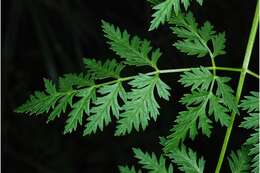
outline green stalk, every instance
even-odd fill
[[[248,67],[252,51],[258,27],[259,17],[259,0],[257,2],[254,19],[253,20],[252,27],[250,33],[249,39],[248,41],[246,50],[242,67],[242,71],[241,71],[238,85],[236,93],[236,103],[238,104],[239,102],[243,87],[245,79],[246,74],[248,71]],[[227,128],[221,151],[216,169],[215,168],[215,173],[219,173],[223,162],[228,144],[233,126],[236,114],[233,112],[232,111],[231,118],[231,123],[229,127]]]

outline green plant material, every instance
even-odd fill
[[[88,74],[90,74],[96,79],[100,79],[109,78],[109,77],[117,79],[120,78],[120,73],[125,66],[122,64],[117,63],[115,59],[110,60],[106,60],[102,65],[102,62],[101,61],[97,61],[94,59],[86,59],[85,57],[84,62],[84,63],[86,67]]]
[[[95,92],[95,87],[89,87],[91,88],[82,89],[75,95],[81,99],[72,105],[72,110],[69,114],[68,117],[69,117],[66,122],[65,131],[64,129],[64,134],[69,133],[70,133],[74,130],[76,130],[78,124],[81,125],[82,125],[83,114],[85,113],[88,114],[90,113],[90,106],[91,100],[95,100],[96,97]]]
[[[140,149],[134,148],[133,147],[133,151],[135,155],[135,159],[136,157],[139,161],[139,165],[140,163],[144,169],[149,170],[148,173],[173,173],[173,168],[171,164],[170,164],[168,168],[166,166],[165,159],[161,154],[160,158],[157,159],[156,155],[154,153],[150,153],[152,154],[142,152]]]
[[[149,1],[155,5],[153,8],[155,11],[156,12],[152,15],[153,19],[151,22],[151,27],[150,25],[149,31],[153,30],[158,28],[160,24],[164,24],[167,20],[169,20],[172,14],[173,9],[176,16],[178,16],[181,10],[180,9],[180,4],[181,2],[184,6],[186,11],[187,10],[190,4],[190,0],[166,0],[162,2],[158,1],[151,0]],[[196,0],[201,6],[204,0]]]
[[[234,97],[232,94],[233,90],[229,86],[224,83],[227,82],[226,77],[215,77],[207,68],[201,67],[185,73],[181,75],[181,79],[179,81],[182,85],[191,87],[191,94],[185,94],[183,98],[179,101],[186,106],[186,110],[180,112],[175,121],[175,124],[171,130],[171,134],[167,136],[166,140],[164,144],[164,151],[167,153],[171,151],[171,149],[177,147],[179,143],[184,141],[187,136],[193,140],[198,134],[198,129],[201,129],[202,133],[210,138],[212,126],[212,121],[207,115],[213,115],[216,122],[220,122],[221,126],[229,126],[230,122],[230,118],[227,113],[232,111],[230,104],[231,98],[234,99]],[[218,88],[215,94],[213,90],[216,79],[218,82]],[[207,109],[207,104],[209,106]]]
[[[174,34],[176,34],[179,39],[174,45],[177,49],[184,53],[188,55],[197,55],[197,57],[203,57],[207,55],[208,53],[213,58],[219,55],[221,55],[225,54],[225,33],[221,33],[215,34],[217,33],[213,30],[213,26],[207,20],[200,28],[198,25],[192,13],[188,12],[187,14],[181,13],[178,15],[174,15],[170,18],[169,23],[174,26],[172,27],[171,28]],[[209,46],[207,46],[211,42],[213,46],[213,50],[210,50]]]
[[[130,168],[127,166],[120,166],[118,167],[120,172],[121,173],[142,173],[140,169],[138,172],[137,172],[135,168],[133,166]]]
[[[201,68],[192,69],[191,71],[185,72],[182,74],[181,75],[181,79],[178,81],[185,87],[190,87],[191,85],[191,90],[194,90],[198,88],[202,90],[208,90],[209,87],[214,78],[214,77],[211,72],[207,69],[203,67],[199,67]]]
[[[240,124],[240,127],[242,127],[246,129],[253,129],[254,131],[246,141],[245,144],[247,146],[250,148],[249,153],[249,155],[253,157],[252,161],[251,159],[252,166],[251,164],[252,169],[251,173],[258,173],[259,171],[259,102],[259,92],[252,91],[250,96],[246,96],[244,100],[242,100],[240,105],[239,105],[243,110],[247,110],[247,114],[248,112],[249,116],[244,117],[244,121]]]
[[[234,111],[237,115],[239,113],[236,102],[235,103],[235,98],[233,94],[234,92],[230,86],[226,84],[226,83],[230,81],[231,78],[225,77],[218,77],[216,80],[218,85],[217,92],[217,96],[222,96],[223,100],[223,104],[224,104],[228,107],[230,111]]]
[[[127,31],[123,31],[123,32],[117,27],[104,21],[102,21],[102,26],[104,34],[105,32],[105,37],[110,41],[106,42],[109,44],[111,49],[118,55],[125,60],[124,63],[130,65],[134,65],[139,66],[148,65],[156,69],[158,69],[157,68],[156,64],[161,55],[159,48],[152,52],[152,48],[150,44],[150,41],[146,40],[147,39],[142,40],[136,36],[135,36],[131,38]]]
[[[55,86],[50,80],[44,79],[45,88],[45,92],[41,92],[37,91],[33,94],[35,95],[31,95],[29,100],[24,104],[17,108],[16,111],[18,113],[29,113],[30,115],[34,114],[38,115],[44,113],[48,113],[51,108],[55,108],[54,107],[56,103],[61,97],[66,96],[67,93],[58,92]]]
[[[62,77],[59,78],[59,91],[64,92],[72,91],[75,87],[77,89],[83,87],[87,87],[95,85],[93,78],[92,79],[90,75],[85,75],[82,73],[78,74],[66,74]]]
[[[86,128],[84,132],[84,135],[95,133],[98,127],[101,131],[103,131],[103,127],[104,125],[108,125],[111,121],[111,117],[110,113],[112,110],[112,113],[118,120],[121,108],[118,102],[118,96],[120,96],[123,101],[126,102],[127,98],[126,97],[126,93],[120,81],[118,83],[111,85],[106,85],[100,88],[98,91],[103,96],[96,99],[95,104],[96,106],[92,107],[91,111],[92,115],[88,118],[88,123],[86,124]]]
[[[243,148],[241,149],[236,152],[232,151],[229,158],[228,159],[229,165],[232,173],[248,173],[250,167],[249,164],[249,160],[250,162],[247,149]]]
[[[205,161],[202,157],[197,160],[197,153],[188,148],[187,150],[183,144],[180,149],[178,148],[174,148],[170,154],[168,155],[172,160],[172,161],[178,165],[179,170],[180,170],[186,173],[203,173],[204,171]]]
[[[130,82],[129,83],[133,88],[131,92],[128,93],[128,100],[122,108],[123,112],[120,117],[115,135],[124,135],[131,132],[134,127],[138,132],[141,125],[142,129],[146,128],[150,119],[156,120],[159,113],[159,106],[154,96],[154,88],[156,87],[159,96],[167,100],[169,99],[170,94],[168,91],[170,88],[164,83],[160,79],[158,75],[154,76],[139,75]]]

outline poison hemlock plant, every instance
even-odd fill
[[[133,131],[145,130],[151,121],[156,121],[159,115],[160,106],[157,99],[169,100],[171,88],[159,76],[166,73],[181,73],[179,81],[184,87],[189,87],[191,91],[180,98],[180,103],[185,106],[185,110],[179,112],[168,135],[160,138],[163,146],[163,152],[159,157],[153,153],[149,154],[137,148],[133,149],[134,155],[143,170],[139,170],[132,166],[119,166],[119,173],[140,173],[144,170],[150,173],[173,173],[174,169],[178,169],[183,172],[190,173],[203,173],[207,165],[203,157],[199,157],[195,151],[185,146],[185,140],[189,138],[193,140],[201,133],[209,138],[217,122],[227,130],[223,145],[215,172],[219,173],[221,168],[236,115],[243,114],[238,112],[245,111],[250,115],[246,117],[239,127],[254,131],[244,144],[241,150],[234,152],[227,158],[232,172],[259,172],[259,90],[252,93],[239,103],[246,73],[258,79],[259,75],[249,70],[248,67],[253,44],[257,29],[259,7],[258,3],[246,53],[242,69],[216,66],[215,59],[225,53],[225,32],[216,32],[212,24],[207,21],[200,26],[191,12],[187,12],[191,0],[149,0],[155,12],[152,16],[150,31],[158,28],[160,24],[168,24],[177,40],[172,44],[176,49],[188,55],[200,58],[210,58],[212,66],[208,67],[202,65],[198,67],[161,70],[157,65],[158,60],[163,57],[161,51],[152,47],[150,41],[135,36],[131,36],[127,31],[102,20],[102,28],[111,50],[119,57],[120,61],[116,59],[108,59],[104,62],[88,59],[83,59],[86,69],[86,73],[76,74],[66,74],[59,79],[58,85],[54,85],[50,80],[44,79],[45,91],[35,92],[26,103],[16,109],[16,112],[38,115],[49,112],[48,122],[60,117],[65,111],[69,111],[65,126],[64,133],[71,133],[84,123],[84,130],[83,135],[90,135],[104,130],[114,119],[117,123],[114,136],[120,136],[129,134]],[[217,70],[240,72],[240,77],[235,97],[233,89],[229,85],[230,77],[217,75]],[[122,76],[126,66],[147,66],[152,70],[145,73],[140,72],[132,76]],[[202,6],[202,0],[195,0]]]

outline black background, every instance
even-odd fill
[[[154,152],[159,155],[162,150],[157,137],[167,135],[178,112],[184,109],[178,102],[181,96],[189,90],[175,81],[179,79],[178,75],[162,75],[163,80],[172,88],[171,92],[172,96],[169,102],[161,101],[160,117],[156,123],[152,122],[144,132],[138,133],[134,132],[124,137],[113,137],[115,123],[110,124],[104,131],[88,137],[82,137],[83,127],[79,127],[77,131],[68,135],[62,135],[66,115],[46,125],[47,115],[33,116],[20,115],[13,112],[15,108],[24,102],[33,91],[43,89],[43,76],[57,81],[57,77],[65,73],[85,71],[82,62],[82,57],[93,58],[103,60],[107,58],[116,57],[105,42],[106,41],[102,34],[100,25],[102,19],[126,29],[131,33],[151,40],[154,47],[160,47],[164,55],[159,61],[159,69],[189,67],[202,65],[206,66],[210,64],[209,58],[198,58],[187,56],[179,52],[171,45],[176,39],[167,26],[160,27],[157,31],[148,32],[152,11],[148,3],[142,0],[112,0],[108,1],[100,0],[91,1],[75,0],[3,0],[2,5],[2,31],[3,35],[2,50],[2,116],[2,172],[50,173],[54,172],[61,173],[108,173],[117,172],[117,165],[134,164],[138,163],[133,158],[132,147],[140,147],[145,151]],[[241,67],[256,3],[255,1],[219,0],[210,1],[206,0],[202,7],[193,2],[191,8],[200,24],[207,20],[211,21],[217,31],[225,31],[227,40],[226,47],[227,54],[216,58],[217,65],[233,67]],[[214,172],[226,129],[216,125],[210,139],[200,134],[194,141],[186,140],[186,144],[196,151],[206,159],[205,173]],[[228,150],[229,154],[230,148],[238,149],[249,134],[242,129],[234,128]],[[248,94],[250,90],[257,90],[259,81],[249,75],[246,79],[243,95]],[[258,54],[258,40],[257,38],[251,60],[250,69],[257,72],[259,63]],[[238,80],[238,74],[232,73],[224,73],[233,79],[231,83],[235,90]],[[229,172],[226,159],[221,172]],[[236,128],[241,120],[240,116],[234,124]],[[144,71],[140,67],[139,72]]]

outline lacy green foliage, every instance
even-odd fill
[[[155,0],[149,0],[151,3],[155,5],[153,8],[155,11],[156,12],[152,15],[153,19],[151,22],[151,25],[149,29],[150,31],[158,28],[160,24],[163,24],[170,19],[173,10],[176,15],[178,15],[180,11],[181,2],[184,6],[186,11],[188,9],[191,0],[166,0],[162,2],[163,1]],[[196,0],[201,6],[204,0]]]
[[[140,127],[144,130],[148,125],[149,120],[156,120],[159,114],[158,110],[160,107],[155,98],[155,89],[157,92],[158,96],[168,101],[170,94],[169,92],[170,88],[160,79],[157,73],[148,75],[144,74],[140,74],[136,76],[121,78],[120,74],[125,66],[124,64],[129,65],[141,66],[146,65],[150,66],[157,70],[157,62],[161,55],[159,49],[153,51],[149,41],[140,39],[135,35],[131,40],[129,34],[125,31],[121,33],[119,28],[103,21],[102,27],[106,37],[107,37],[112,50],[122,58],[124,59],[123,64],[118,62],[114,59],[103,62],[89,59],[83,59],[87,70],[87,75],[79,74],[67,74],[59,79],[59,90],[57,90],[54,84],[50,81],[45,79],[45,92],[35,92],[31,99],[17,109],[16,111],[20,113],[40,114],[45,113],[49,113],[49,110],[53,109],[47,121],[53,120],[66,110],[69,104],[71,110],[66,121],[64,133],[70,133],[77,129],[78,125],[82,125],[84,120],[84,115],[88,115],[87,122],[84,131],[84,135],[95,134],[99,128],[102,132],[104,127],[108,125],[114,116],[118,123],[115,135],[124,135],[131,132],[134,127],[138,132]],[[132,80],[128,83],[132,88],[130,92],[126,92],[123,86],[122,82]],[[102,83],[102,79],[112,78],[112,81]],[[101,80],[101,83],[97,84],[95,82]]]
[[[232,173],[246,173],[248,172],[250,167],[249,164],[249,159],[248,152],[246,148],[243,148],[241,149],[236,152],[232,151],[228,159],[229,165]]]
[[[205,164],[205,159],[204,161],[203,157],[199,158],[197,162],[197,153],[188,148],[188,151],[184,145],[182,145],[181,148],[174,148],[170,154],[169,153],[169,157],[173,160],[173,162],[177,164],[179,169],[180,170],[186,173],[203,173]]]
[[[251,172],[258,173],[259,171],[259,102],[259,92],[256,92],[252,91],[250,96],[246,96],[244,100],[241,101],[240,107],[244,110],[246,110],[249,115],[250,116],[246,116],[240,126],[241,127],[248,129],[253,129],[254,131],[246,141],[245,144],[246,145],[250,148],[249,155],[254,157],[253,158],[251,161],[252,163],[251,167],[253,168]]]
[[[96,133],[97,128],[98,128],[102,131],[103,131],[103,127],[104,125],[108,125],[111,121],[111,117],[110,113],[112,110],[112,113],[118,120],[121,108],[118,102],[118,95],[125,103],[127,98],[126,93],[120,81],[118,83],[111,85],[106,85],[101,87],[98,91],[102,96],[97,98],[95,102],[94,103],[95,105],[91,110],[92,115],[88,118],[88,123],[86,124],[86,128],[84,132],[84,136],[85,135],[93,133],[91,132]]]
[[[190,72],[185,72],[181,76],[180,83],[186,87],[191,87],[191,94],[185,94],[183,98],[179,101],[184,105],[186,105],[186,110],[180,112],[175,121],[176,124],[174,126],[171,130],[172,133],[168,136],[165,142],[164,149],[165,152],[170,152],[172,148],[177,147],[180,142],[183,142],[187,135],[193,140],[198,134],[198,129],[201,129],[202,133],[207,136],[210,137],[212,129],[212,121],[209,116],[213,115],[216,122],[220,122],[221,126],[229,126],[230,119],[227,113],[233,111],[233,110],[237,111],[235,102],[235,98],[232,94],[233,90],[225,84],[227,78],[225,77],[214,76],[210,71],[203,67],[194,69]],[[217,89],[214,93],[214,85],[217,84]]]
[[[173,173],[173,168],[171,164],[170,164],[168,168],[167,167],[165,162],[165,158],[162,155],[157,159],[156,155],[153,153],[150,154],[148,153],[143,152],[139,149],[134,148],[133,151],[135,155],[135,159],[136,157],[139,161],[139,164],[141,164],[143,169],[149,170],[148,171],[148,173]]]
[[[124,112],[120,115],[121,119],[118,121],[119,125],[117,127],[116,135],[124,135],[131,132],[133,127],[139,132],[140,125],[144,129],[146,128],[150,119],[156,120],[159,114],[158,110],[159,106],[154,96],[154,89],[156,88],[159,96],[167,100],[169,99],[170,94],[168,91],[170,88],[164,83],[159,79],[158,75],[154,76],[139,75],[133,80],[129,84],[133,87],[132,91],[128,93],[128,100],[123,107]]]
[[[176,34],[179,39],[174,45],[177,49],[184,53],[188,55],[195,55],[198,57],[203,57],[207,55],[208,53],[213,58],[219,55],[225,54],[225,33],[221,33],[215,34],[217,33],[213,30],[213,26],[207,20],[200,28],[198,25],[192,13],[190,11],[186,14],[173,15],[169,21],[170,24],[174,26],[171,28],[174,34]],[[210,40],[213,46],[213,50],[210,50],[208,44],[210,44]]]
[[[119,169],[120,173],[142,173],[140,169],[138,172],[137,172],[135,168],[133,166],[130,168],[127,166],[119,166]]]
[[[147,39],[142,40],[136,36],[135,36],[131,38],[127,31],[122,31],[117,27],[104,21],[102,21],[102,26],[104,34],[105,32],[105,37],[109,40],[108,43],[113,51],[122,58],[124,59],[124,63],[130,65],[134,65],[139,66],[148,65],[156,69],[157,69],[156,64],[161,55],[161,53],[159,49],[152,51],[152,48],[150,44],[150,41],[146,40]]]
[[[96,79],[100,79],[109,78],[109,77],[117,79],[120,78],[120,73],[123,69],[125,66],[122,64],[117,63],[115,59],[110,60],[106,60],[102,65],[102,62],[101,61],[97,61],[94,59],[84,59],[84,63],[86,67],[87,70],[88,68],[88,74],[90,74]]]

